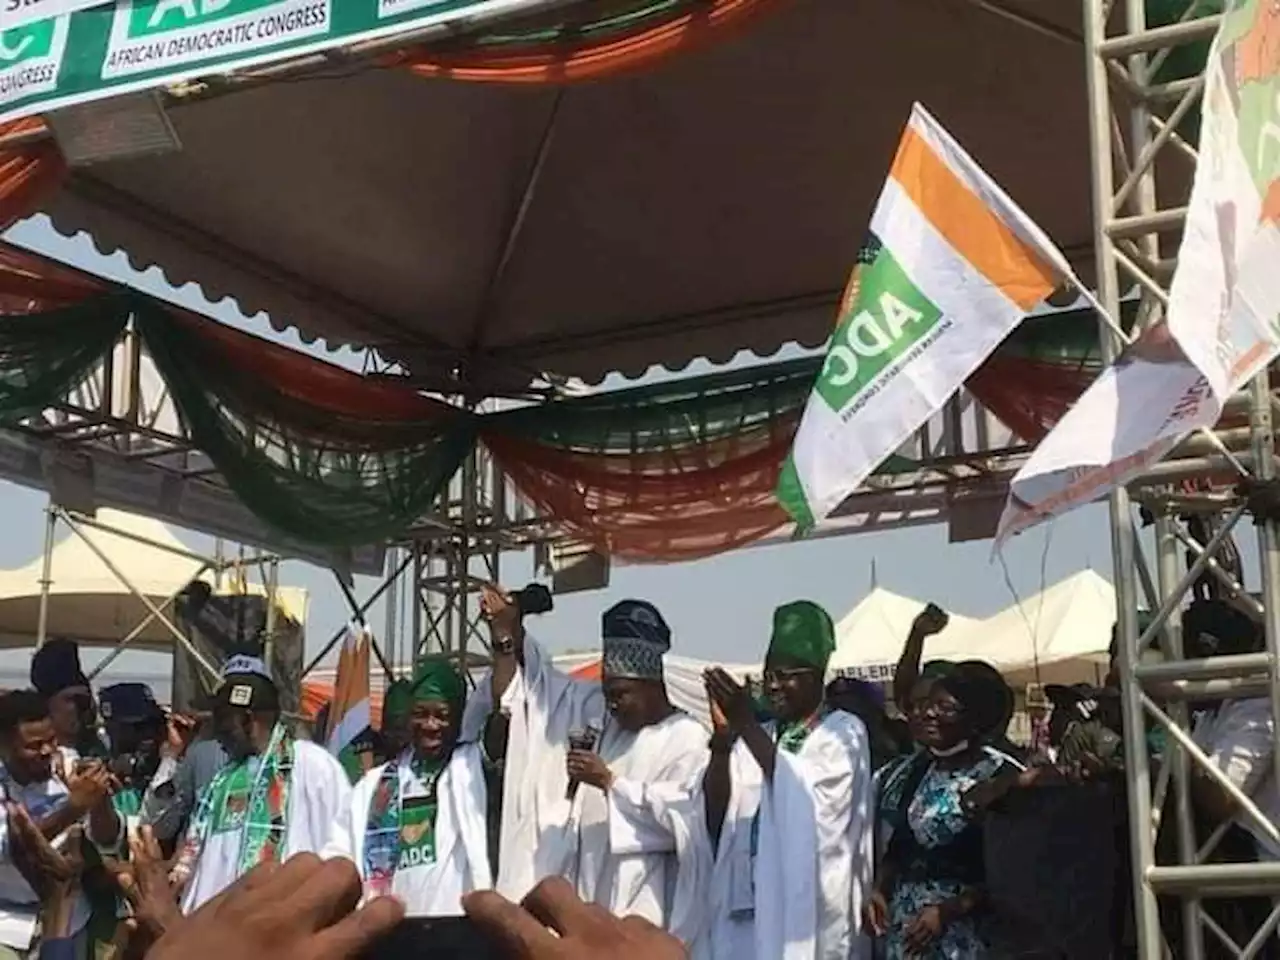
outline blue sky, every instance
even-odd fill
[[[949,545],[945,526],[937,525],[748,549],[687,564],[615,567],[608,589],[558,598],[555,610],[536,624],[536,633],[555,649],[592,647],[598,641],[599,613],[621,598],[640,597],[658,604],[673,627],[677,653],[727,662],[749,662],[759,659],[767,640],[771,611],[781,603],[804,597],[822,603],[837,619],[869,591],[873,564],[879,585],[969,615],[987,615],[1031,594],[1071,573],[1091,566],[1110,578],[1110,553],[1105,509],[1093,505],[1019,538],[1005,549],[1008,583],[1000,563],[992,562],[990,541]],[[122,256],[102,257],[85,237],[69,240],[53,232],[40,217],[9,230],[7,239],[182,304],[221,321],[359,370],[361,355],[347,349],[333,353],[272,330],[264,315],[246,319],[231,301],[211,305],[194,285],[175,290],[155,268],[139,275]],[[41,550],[44,495],[1,481],[0,521],[7,536],[0,538],[0,567],[22,566]],[[314,651],[347,619],[346,605],[329,571],[292,561],[283,567],[282,582],[310,590],[309,650]],[[515,587],[525,584],[532,576],[532,556],[511,554],[503,560],[503,579]],[[212,552],[212,539],[176,528],[175,533],[194,550]],[[367,596],[377,581],[358,578],[357,597]],[[385,618],[377,606],[369,622],[380,632]],[[0,680],[17,666],[12,657],[0,663]],[[702,373],[708,365],[693,364],[683,375]],[[153,660],[144,668],[147,673],[165,668]],[[141,660],[124,660],[125,669],[135,669]],[[654,370],[652,377],[672,375]],[[606,388],[622,384],[607,380]]]

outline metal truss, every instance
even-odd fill
[[[1274,519],[1254,518],[1262,574],[1261,597],[1250,595],[1220,560],[1232,534],[1249,510],[1238,480],[1270,481],[1276,476],[1273,419],[1275,398],[1265,372],[1244,395],[1234,398],[1213,437],[1194,439],[1140,480],[1110,498],[1112,544],[1117,598],[1133,874],[1139,953],[1144,960],[1166,956],[1156,895],[1177,897],[1181,923],[1179,959],[1200,960],[1207,954],[1253,957],[1276,932],[1280,908],[1244,943],[1235,943],[1205,910],[1205,901],[1228,896],[1273,893],[1280,884],[1280,863],[1211,864],[1207,862],[1229,824],[1221,824],[1210,837],[1196,835],[1190,788],[1195,777],[1210,777],[1234,797],[1242,816],[1274,839],[1280,831],[1214,767],[1192,738],[1187,702],[1269,696],[1273,719],[1280,718],[1280,682],[1276,655],[1280,637],[1280,532]],[[1212,38],[1219,16],[1200,16],[1194,2],[1180,23],[1148,29],[1143,0],[1083,0],[1098,294],[1104,306],[1117,317],[1120,298],[1135,291],[1141,298],[1140,323],[1155,323],[1163,316],[1196,163],[1196,147],[1180,134],[1201,101],[1204,76],[1156,83],[1155,74],[1175,47]],[[1178,615],[1198,578],[1212,576],[1265,627],[1266,653],[1194,661],[1185,659]],[[1166,793],[1172,788],[1177,862],[1157,863],[1155,838]],[[1151,724],[1167,730],[1169,747],[1158,770],[1149,760],[1145,731]],[[1138,651],[1158,636],[1167,660],[1159,665],[1141,665]],[[1139,535],[1136,514],[1154,526],[1154,564]],[[1210,534],[1197,541],[1187,523],[1194,517],[1208,518]],[[1155,623],[1139,633],[1137,611],[1141,605],[1156,612]],[[1104,327],[1105,358],[1111,359],[1121,346]],[[1280,752],[1274,753],[1275,773],[1280,775]],[[1187,569],[1184,550],[1196,559]]]

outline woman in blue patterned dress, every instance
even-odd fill
[[[987,736],[1001,722],[1005,689],[997,689],[990,676],[965,663],[921,686],[910,704],[909,720],[918,751],[887,767],[880,778],[878,805],[881,857],[868,923],[881,936],[884,960],[977,960],[987,955],[978,920],[984,898],[982,823],[967,808],[964,798],[967,791],[1004,771],[1020,766],[1013,757],[987,744]]]

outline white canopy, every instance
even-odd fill
[[[163,523],[152,519],[106,509],[97,512],[100,524],[128,533],[128,537],[85,525],[79,529],[111,562],[107,563],[75,532],[68,530],[52,551],[47,628],[46,636],[70,638],[89,645],[115,644],[129,634],[150,614],[147,606],[112,572],[112,566],[157,607],[172,617],[166,602],[200,572],[201,564]],[[10,648],[33,647],[37,640],[44,557],[38,556],[21,568],[0,571],[0,646]],[[130,646],[139,649],[170,649],[173,637],[161,623],[153,619]],[[286,613],[301,623],[305,618],[307,592],[294,588],[279,588],[276,600]]]
[[[1111,631],[1117,615],[1114,586],[1093,569],[1085,569],[982,622],[982,658],[997,663],[1011,682],[1093,682],[1106,667]]]
[[[912,623],[925,606],[924,602],[905,597],[877,586],[840,620],[836,627],[836,650],[829,665],[829,673],[852,675],[875,681],[888,681],[900,656]],[[925,659],[972,659],[973,629],[981,621],[951,613],[948,628],[928,642]]]
[[[1067,578],[1041,592],[990,617],[979,620],[951,613],[949,627],[926,643],[924,659],[980,659],[997,666],[1013,686],[1032,683],[1095,682],[1105,668],[1111,628],[1115,618],[1115,594],[1111,583],[1090,568]],[[840,621],[837,627],[837,648],[829,669],[834,673],[845,673],[879,681],[890,681],[913,621],[925,604],[877,586]]]

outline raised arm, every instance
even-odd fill
[[[941,632],[949,623],[947,612],[930,602],[914,620],[902,653],[895,669],[893,681],[894,702],[903,713],[908,709],[911,692],[919,678],[924,645],[928,638]]]

